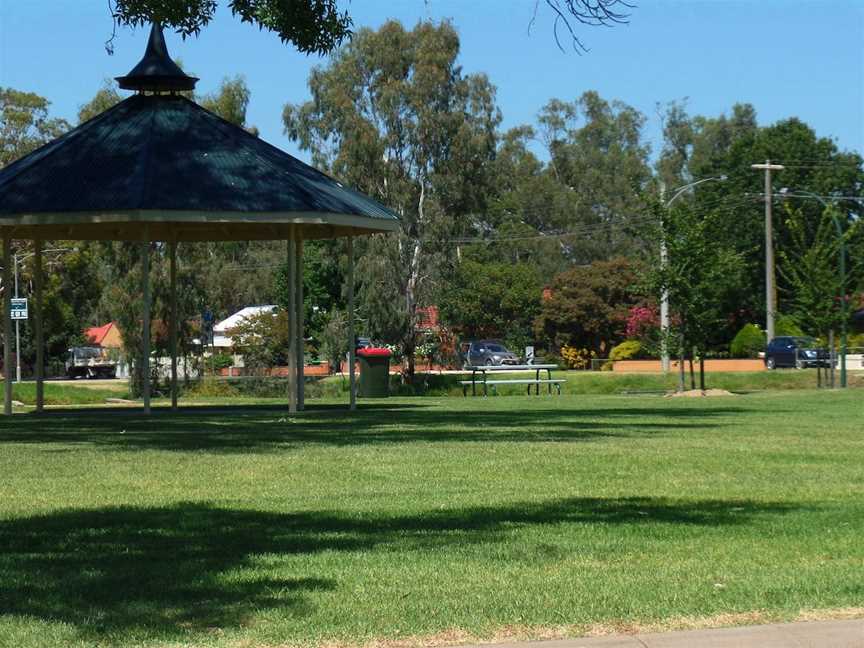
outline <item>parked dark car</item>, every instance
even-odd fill
[[[828,349],[819,347],[815,339],[807,337],[796,337],[782,336],[774,338],[768,345],[765,354],[765,362],[766,368],[771,369],[786,367],[802,368],[819,366],[826,367],[830,366],[830,355]]]
[[[468,366],[481,366],[516,365],[520,364],[520,360],[519,356],[511,352],[499,342],[492,340],[482,340],[462,343],[460,347],[463,363]]]

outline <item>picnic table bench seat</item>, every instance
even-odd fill
[[[472,388],[472,394],[476,395],[478,384],[483,387],[483,396],[488,394],[488,385],[492,387],[493,393],[497,393],[496,385],[527,385],[528,395],[531,391],[531,385],[535,386],[536,393],[539,394],[540,385],[544,384],[548,386],[550,395],[553,385],[557,390],[557,394],[561,394],[561,383],[566,382],[566,379],[552,379],[551,370],[556,369],[558,365],[516,365],[490,366],[465,367],[471,370],[471,380],[465,380],[459,381],[463,391],[463,396],[467,396],[468,386]],[[532,371],[537,372],[533,378],[489,379],[488,374],[502,371]],[[540,371],[547,371],[547,378],[541,380]]]

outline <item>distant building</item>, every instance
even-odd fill
[[[265,313],[273,313],[277,309],[277,305],[264,305],[260,306],[252,306],[244,308],[213,326],[213,347],[229,349],[233,347],[232,332],[239,326],[243,320]]]
[[[433,332],[439,330],[439,312],[437,306],[429,306],[425,307],[417,308],[417,328],[421,331],[428,331]]]
[[[118,349],[122,348],[122,337],[116,323],[110,322],[101,326],[88,328],[84,332],[89,344],[103,348],[110,349]]]

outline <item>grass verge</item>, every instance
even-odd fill
[[[567,379],[562,386],[562,393],[591,395],[633,393],[659,393],[676,390],[678,383],[677,375],[647,374],[623,374],[610,372],[564,371],[553,373],[553,377]],[[817,386],[816,370],[777,370],[770,372],[713,373],[707,376],[706,387],[739,392],[774,390],[811,389]],[[286,378],[266,378],[244,377],[230,379],[206,380],[193,386],[183,394],[184,398],[203,400],[238,397],[253,398],[274,398],[286,394]],[[461,381],[470,379],[470,374],[417,374],[413,384],[405,384],[398,374],[391,376],[391,394],[398,396],[463,396]],[[307,379],[306,390],[307,399],[321,399],[346,397],[348,392],[348,376],[335,375],[324,379]],[[525,395],[526,385],[497,385],[495,392],[502,395]],[[503,372],[494,374],[494,380],[523,379],[534,376],[529,372],[518,373]],[[864,372],[850,372],[848,384],[853,388],[864,388]],[[690,385],[688,376],[687,385],[688,390]]]
[[[98,386],[82,386],[65,383],[54,383],[49,381],[44,383],[44,401],[46,405],[53,406],[86,405],[104,404],[108,398],[125,398],[129,391],[124,383],[105,384]],[[36,396],[36,387],[34,382],[13,383],[13,399],[23,403],[28,406],[35,406]],[[2,389],[3,380],[0,380],[0,389]]]

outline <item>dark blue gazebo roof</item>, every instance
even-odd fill
[[[0,171],[0,226],[15,226],[16,236],[50,238],[139,238],[146,229],[150,238],[205,240],[282,237],[290,226],[301,226],[306,238],[329,237],[347,233],[389,231],[398,228],[398,217],[385,207],[214,114],[172,90],[189,78],[177,69],[166,76],[166,64],[153,59],[142,67],[155,44],[153,34],[147,56],[124,80],[137,89],[154,91],[135,95]]]

